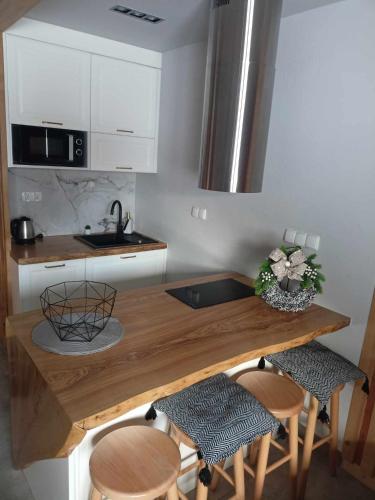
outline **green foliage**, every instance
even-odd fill
[[[314,261],[317,256],[316,254],[310,254],[306,260],[307,268],[302,278],[304,279],[299,283],[302,289],[314,288],[317,293],[322,293],[322,284],[325,280],[324,275],[319,270],[323,267],[319,264],[316,264]],[[274,263],[269,258],[261,263],[259,270],[259,274],[255,282],[255,292],[257,296],[261,295],[274,285],[278,283],[276,277],[273,273],[271,266]],[[289,247],[282,245],[280,248],[288,257],[296,251],[302,249],[299,246]]]

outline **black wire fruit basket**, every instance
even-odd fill
[[[47,287],[41,295],[40,298],[42,310],[45,317],[61,341],[90,342],[103,331],[111,317],[117,292],[114,288],[107,284],[90,281],[68,281]]]

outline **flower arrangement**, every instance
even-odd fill
[[[256,295],[262,296],[271,306],[284,311],[299,311],[308,307],[317,293],[322,293],[322,284],[325,280],[324,276],[320,271],[321,265],[314,262],[316,258],[316,253],[306,257],[300,246],[288,247],[282,246],[273,250],[267,259],[261,264],[258,276],[255,283],[255,291]],[[288,291],[288,286],[291,281],[295,286],[293,291]]]

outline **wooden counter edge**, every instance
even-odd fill
[[[119,255],[129,253],[137,253],[150,251],[167,249],[168,247],[166,243],[162,242],[152,243],[152,244],[121,247],[101,249],[93,249],[87,246],[87,250],[74,251],[68,252],[55,253],[45,256],[19,257],[13,247],[11,248],[10,257],[19,265],[23,265],[38,264],[48,262],[64,261],[88,258],[93,258],[107,256]]]
[[[349,326],[351,318],[343,316],[343,320],[334,324],[325,327],[291,341],[273,345],[263,349],[247,352],[216,364],[209,366],[163,386],[151,389],[128,400],[123,403],[115,405],[85,419],[76,423],[76,425],[87,431],[104,424],[140,406],[151,402],[159,398],[168,396],[209,377],[237,366],[244,362],[259,358],[266,355],[275,353],[303,345],[322,335],[335,332]]]
[[[58,401],[37,369],[26,351],[15,335],[13,335],[9,322],[7,320],[7,348],[11,377],[10,381],[11,401],[12,456],[15,469],[25,468],[37,460],[67,457],[82,440],[86,433],[84,429],[71,422]]]

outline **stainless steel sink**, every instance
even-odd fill
[[[127,246],[142,245],[157,243],[157,241],[135,232],[131,234],[127,235],[126,234],[119,236],[115,233],[92,234],[90,235],[79,235],[75,236],[76,239],[82,242],[95,249]]]

